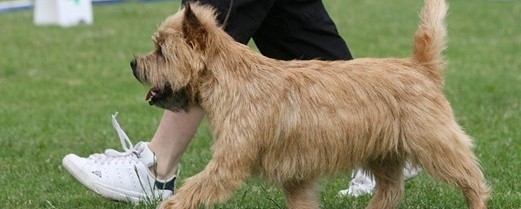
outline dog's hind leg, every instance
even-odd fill
[[[487,201],[489,196],[490,190],[487,185],[483,174],[474,155],[471,150],[470,138],[462,130],[453,130],[445,132],[437,130],[434,136],[440,137],[447,136],[445,139],[432,140],[427,138],[422,141],[431,141],[427,147],[417,149],[415,156],[425,171],[433,177],[441,181],[457,187],[463,192],[469,209],[483,209],[487,208]]]
[[[319,208],[319,205],[317,197],[317,187],[315,182],[290,181],[290,182],[283,182],[283,188],[286,200],[286,205],[288,209],[315,209]]]
[[[365,167],[370,171],[371,171],[375,179],[376,185],[375,190],[375,194],[366,209],[390,209],[395,208],[401,199],[403,195],[404,186],[403,173],[403,168],[405,164],[405,160],[396,159],[388,160],[382,159],[384,160],[376,160],[368,163]]]

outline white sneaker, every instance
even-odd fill
[[[376,184],[372,175],[360,169],[357,170],[357,171],[353,173],[354,176],[349,183],[349,187],[345,190],[341,190],[339,193],[340,196],[351,196],[356,197],[367,194],[372,194]]]
[[[175,186],[176,175],[167,180],[160,180],[155,177],[156,176],[150,169],[156,162],[154,153],[149,149],[147,143],[140,142],[134,147],[126,135],[117,122],[116,118],[117,112],[112,118],[113,125],[119,136],[125,152],[119,152],[115,150],[109,149],[102,153],[93,154],[86,158],[79,157],[74,154],[69,154],[65,156],[62,162],[67,171],[82,184],[88,188],[104,197],[115,200],[136,203],[142,202],[151,203],[163,200],[173,194]]]
[[[354,177],[352,179],[349,184],[349,188],[345,190],[341,190],[339,193],[340,196],[351,196],[356,197],[367,194],[369,195],[373,194],[376,184],[374,179],[371,173],[365,172],[360,169],[353,173]],[[408,161],[405,166],[403,175],[405,180],[409,180],[417,176],[422,170],[420,167],[416,167],[412,166]]]

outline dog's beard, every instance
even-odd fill
[[[183,110],[186,112],[188,112],[190,105],[189,97],[188,96],[188,92],[183,88],[174,92],[170,86],[166,86],[162,89],[151,88],[148,92],[146,96],[146,101],[150,104],[161,108],[170,110],[176,112]]]

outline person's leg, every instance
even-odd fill
[[[157,163],[157,176],[162,179],[167,179],[175,175],[179,161],[195,133],[204,115],[204,111],[199,107],[193,107],[187,112],[174,112],[167,110],[164,111],[162,118],[156,131],[152,139],[148,145],[151,151],[153,151],[156,157]]]
[[[217,10],[217,20],[220,24],[225,26],[224,30],[239,43],[247,44],[263,22],[276,1],[274,0],[199,0],[196,2],[203,4],[210,5]],[[224,22],[229,11],[229,17],[226,23]],[[184,4],[186,0],[182,1]]]
[[[324,6],[320,0],[277,0],[273,7],[253,37],[254,40],[261,53],[269,57],[277,59],[288,60],[296,59],[303,60],[317,59],[326,60],[351,60],[352,56],[345,42],[338,32],[335,24],[326,11]]]

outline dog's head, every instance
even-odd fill
[[[134,75],[140,82],[152,86],[146,97],[150,104],[163,108],[175,111],[183,110],[187,111],[190,106],[197,105],[198,101],[198,90],[199,80],[205,72],[206,68],[207,53],[210,40],[208,39],[213,30],[220,30],[215,19],[216,12],[212,8],[194,3],[186,3],[177,13],[167,18],[160,26],[157,31],[153,36],[153,41],[155,45],[155,49],[151,52],[145,55],[135,57],[131,62],[131,66]]]

